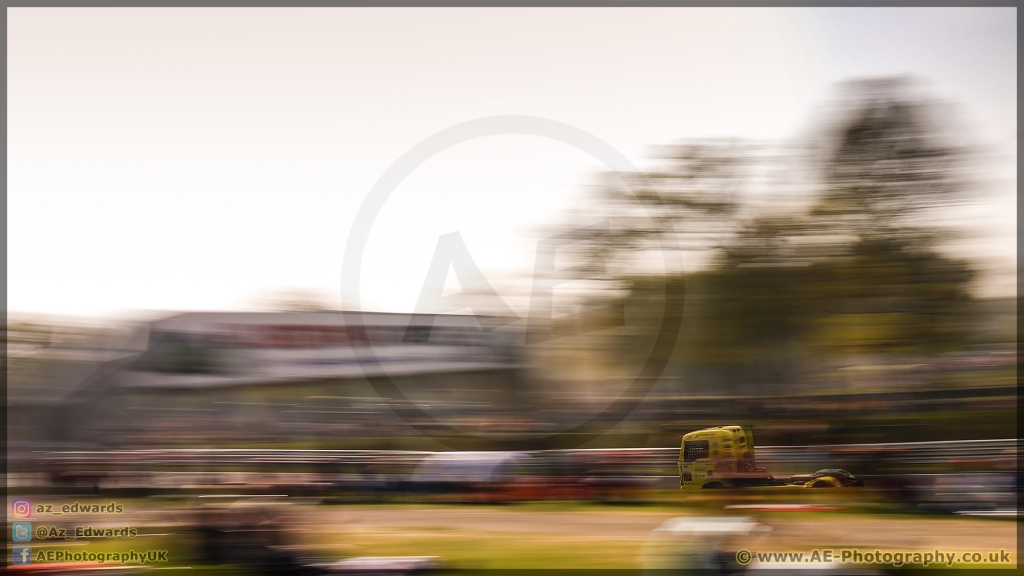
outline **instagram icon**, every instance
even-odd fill
[[[17,499],[12,501],[12,516],[20,518],[26,518],[30,517],[32,508],[30,500],[22,499]]]

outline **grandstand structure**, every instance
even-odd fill
[[[191,312],[157,320],[141,327],[132,343],[118,353],[94,354],[59,374],[36,375],[52,385],[46,397],[24,397],[19,404],[33,416],[18,421],[14,431],[15,443],[64,445],[70,442],[99,447],[262,444],[286,441],[337,445],[353,434],[386,438],[415,433],[389,410],[394,398],[382,398],[374,384],[386,378],[412,402],[440,421],[489,415],[497,418],[522,409],[523,368],[518,335],[499,318],[462,315],[435,315],[350,312],[296,312],[262,313]],[[39,364],[51,370],[52,362]],[[59,375],[63,384],[52,384]]]

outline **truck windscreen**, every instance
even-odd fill
[[[709,441],[705,440],[701,440],[699,441],[688,441],[684,442],[684,462],[692,462],[700,459],[709,458]]]

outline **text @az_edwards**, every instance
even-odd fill
[[[138,529],[131,527],[110,528],[87,526],[75,526],[71,529],[55,526],[37,526],[34,532],[37,540],[50,540],[59,539],[70,540],[94,538],[135,538],[138,534]]]

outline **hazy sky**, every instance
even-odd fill
[[[313,289],[339,298],[342,253],[353,216],[377,178],[410,147],[453,124],[491,115],[535,115],[567,123],[598,136],[643,167],[651,146],[691,137],[726,136],[771,140],[795,138],[810,126],[840,81],[858,76],[912,73],[924,81],[932,94],[956,103],[974,141],[989,147],[994,158],[984,177],[994,200],[963,213],[988,235],[968,248],[1003,273],[987,276],[985,293],[1010,294],[1015,290],[1017,45],[1016,9],[31,9],[8,8],[8,304],[9,310],[94,315],[134,309],[236,309],[250,306],[272,290]],[[496,136],[457,145],[424,164],[394,192],[374,226],[364,261],[362,292],[364,309],[412,310],[440,235],[459,230],[475,260],[495,286],[511,285],[534,264],[534,231],[578,206],[598,160],[564,144],[529,136]]]

